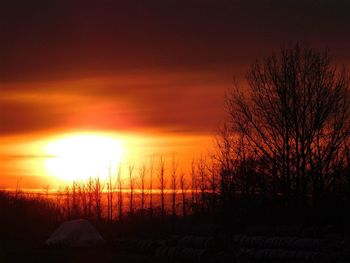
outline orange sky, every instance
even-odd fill
[[[242,79],[249,66],[256,58],[265,56],[289,41],[304,41],[315,47],[329,47],[333,53],[337,62],[346,63],[350,60],[350,35],[348,31],[350,27],[349,5],[348,1],[262,1],[258,0],[244,1],[188,1],[46,1],[39,0],[28,1],[12,0],[3,5],[0,14],[0,187],[15,187],[17,180],[22,187],[39,188],[55,182],[43,166],[48,157],[44,149],[49,142],[60,136],[81,133],[107,133],[126,143],[130,149],[137,149],[132,158],[140,160],[152,154],[169,156],[176,155],[188,161],[192,157],[205,153],[212,148],[213,135],[224,117],[224,91],[232,85],[233,76]]]
[[[229,80],[224,83],[217,82],[218,76],[212,73],[202,74],[179,72],[140,72],[132,74],[93,77],[81,79],[70,79],[59,81],[42,81],[19,83],[3,83],[0,100],[1,104],[0,118],[2,122],[0,139],[1,145],[0,157],[1,187],[15,187],[18,181],[21,187],[30,188],[41,188],[48,184],[56,186],[57,182],[45,168],[45,162],[49,157],[45,151],[45,146],[59,136],[71,136],[71,134],[100,133],[107,133],[117,138],[127,145],[127,150],[133,149],[134,154],[129,154],[128,158],[134,162],[148,162],[148,156],[175,156],[187,163],[194,157],[198,157],[212,149],[213,141],[213,135],[224,115],[223,105],[224,91],[230,84]]]

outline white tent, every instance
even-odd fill
[[[73,220],[71,221],[67,221],[61,224],[61,225],[51,236],[46,242],[47,245],[60,245],[74,247],[85,247],[96,246],[104,243],[105,241],[94,227],[86,220]]]

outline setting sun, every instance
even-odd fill
[[[46,168],[49,174],[63,181],[76,181],[85,180],[91,177],[99,177],[103,180],[108,174],[108,167],[115,167],[120,162],[123,152],[122,142],[117,139],[106,135],[84,134],[77,134],[65,137],[49,142],[46,147],[46,153],[51,157],[46,160]]]

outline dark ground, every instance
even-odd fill
[[[109,249],[98,249],[94,248],[84,249],[55,249],[35,248],[30,249],[15,249],[5,254],[2,258],[0,262],[48,262],[59,263],[63,262],[74,263],[84,263],[107,262],[105,263],[114,262],[132,263],[135,262],[157,262],[156,259],[147,255],[133,254],[117,253]]]
[[[311,262],[318,263],[340,263],[349,262],[350,256],[350,240],[349,235],[345,234],[342,229],[332,226],[270,225],[247,225],[232,232],[216,225],[199,224],[195,225],[191,224],[187,229],[182,229],[180,234],[166,233],[162,236],[156,232],[152,238],[147,237],[151,233],[146,229],[138,235],[134,233],[120,238],[109,237],[105,246],[94,248],[79,248],[45,247],[44,241],[24,244],[24,241],[16,247],[14,243],[5,245],[4,239],[1,243],[7,247],[0,252],[0,263],[15,262],[67,262],[71,263],[108,262],[199,262],[213,263],[218,262],[265,262],[278,263],[283,262],[290,263],[294,262],[301,263]]]
[[[285,210],[268,206],[269,209],[255,202],[250,206],[245,203],[240,207],[236,205],[236,211],[224,210],[231,212],[227,215],[204,214],[196,216],[189,216],[185,219],[173,216],[146,218],[138,216],[125,217],[121,222],[116,221],[111,224],[105,221],[90,221],[107,241],[103,247],[95,248],[61,248],[45,247],[45,241],[62,222],[57,216],[57,211],[46,203],[35,200],[18,199],[14,200],[0,193],[0,263],[15,262],[66,262],[70,263],[107,262],[205,262],[209,263],[220,262],[271,262],[275,263],[288,262],[342,263],[350,262],[350,238],[348,208],[337,206],[322,206],[321,210],[299,209],[295,210],[289,209]]]

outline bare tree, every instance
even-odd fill
[[[182,214],[184,218],[185,218],[187,214],[186,209],[186,180],[185,173],[183,172],[181,172],[180,177],[180,184],[182,200]]]
[[[349,76],[345,69],[340,69],[331,64],[331,58],[328,51],[320,52],[306,46],[295,44],[282,49],[278,54],[274,54],[263,61],[256,61],[251,67],[247,75],[248,91],[243,91],[237,86],[228,94],[227,104],[232,132],[244,135],[251,150],[255,152],[259,158],[263,159],[270,173],[276,173],[283,186],[282,191],[287,201],[289,196],[292,192],[299,196],[305,196],[308,188],[308,183],[311,182],[312,194],[315,200],[324,191],[326,183],[333,174],[331,162],[340,148],[348,129],[349,105],[348,94]]]
[[[123,215],[123,199],[122,176],[122,170],[121,165],[118,166],[117,175],[117,184],[118,200],[117,204],[118,216],[119,222],[122,219]]]
[[[94,182],[93,184],[93,179],[90,177],[87,182],[86,189],[88,196],[87,210],[88,218],[92,219],[92,212],[94,196],[93,195],[93,188]]]
[[[201,199],[201,212],[203,213],[205,210],[206,189],[207,189],[206,183],[207,179],[205,178],[207,177],[206,170],[206,161],[204,157],[201,157],[198,162],[198,174],[200,183]]]
[[[161,214],[163,218],[165,215],[165,189],[166,185],[165,178],[165,162],[163,158],[164,157],[160,157],[159,170],[159,178],[158,176],[159,181],[159,185],[161,201]]]
[[[107,210],[108,215],[107,216],[107,220],[110,222],[112,222],[113,218],[113,187],[112,174],[112,170],[111,163],[108,168],[108,174],[107,191],[107,204],[108,212]]]
[[[153,177],[154,161],[152,156],[150,160],[149,175],[149,199],[150,203],[149,204],[150,215],[152,218],[153,214]]]
[[[176,204],[177,186],[177,174],[178,164],[174,156],[172,162],[171,179],[172,197],[172,215],[174,219],[176,215]]]
[[[142,216],[144,215],[145,205],[145,189],[146,171],[146,167],[147,166],[143,165],[140,170],[139,175],[140,173],[141,187],[141,210]]]
[[[79,197],[81,201],[81,211],[85,219],[88,215],[88,208],[87,204],[88,200],[87,196],[86,187],[84,183],[80,183],[78,189]]]
[[[79,217],[80,213],[79,197],[78,192],[78,183],[74,181],[73,180],[71,188],[72,204],[72,216],[75,218]]]
[[[211,210],[214,212],[216,208],[217,204],[217,198],[216,200],[217,194],[217,189],[218,185],[217,180],[218,169],[216,164],[213,159],[208,165],[207,169],[210,176],[209,179],[210,188],[211,198]]]
[[[70,200],[71,198],[70,189],[68,185],[67,185],[64,190],[65,196],[65,201],[66,213],[66,217],[69,218],[71,217],[71,200]]]
[[[94,182],[94,189],[93,189],[95,197],[95,210],[96,216],[98,221],[101,221],[102,217],[102,198],[103,186],[100,180],[99,176],[98,175]]]
[[[232,132],[232,125],[230,122],[226,122],[223,126],[219,131],[218,135],[216,138],[216,152],[214,156],[220,167],[220,194],[222,199],[224,203],[228,202],[228,198],[229,194],[235,191],[234,186],[234,174],[237,155],[235,153],[237,142],[237,138],[236,134]]]
[[[197,198],[198,186],[196,174],[196,171],[195,162],[193,158],[191,165],[191,206],[192,214],[193,216],[196,212]]]
[[[51,185],[47,184],[44,189],[45,189],[45,194],[47,200],[49,197],[49,190],[50,186]]]
[[[130,164],[128,168],[129,182],[130,195],[129,210],[130,216],[133,212],[133,208],[134,194],[134,180],[133,176],[134,164]]]
[[[20,183],[21,179],[17,179],[16,184],[15,196],[15,200],[19,199],[22,191],[21,190]]]

